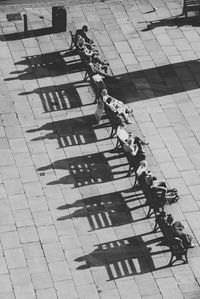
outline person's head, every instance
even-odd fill
[[[85,39],[81,36],[79,35],[77,38],[77,44],[80,48],[84,47],[85,43]]]
[[[146,171],[142,171],[140,176],[143,178],[145,178],[147,175]]]
[[[175,218],[171,215],[173,214],[169,214],[167,218],[167,222],[171,225],[173,223],[174,219]]]
[[[145,174],[146,173],[147,165],[147,161],[146,160],[142,160],[140,163],[140,168],[145,170]]]
[[[102,89],[101,94],[103,96],[107,96],[108,94],[108,93],[107,89]]]
[[[99,59],[97,55],[95,53],[92,57],[92,62],[95,63],[99,63]]]
[[[112,100],[111,96],[110,98],[109,96],[106,100],[106,103],[110,104]]]
[[[125,131],[126,127],[126,123],[122,121],[120,124],[121,129],[124,129]]]
[[[86,25],[85,24],[82,28],[82,29],[85,33],[88,32],[88,26]]]
[[[166,211],[162,211],[161,210],[160,215],[161,218],[165,218],[167,216]]]

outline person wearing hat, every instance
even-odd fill
[[[174,221],[174,218],[170,213],[167,218],[167,223],[170,225],[175,236],[176,237],[180,238],[182,240],[183,244],[184,247],[193,248],[197,246],[196,244],[192,242],[193,237],[183,231],[184,229],[184,225],[179,221]]]
[[[94,46],[94,41],[87,36],[88,28],[87,24],[86,26],[85,24],[81,29],[77,29],[75,35],[76,36],[80,35],[80,36],[84,38],[85,42],[91,44],[91,45],[93,44]]]

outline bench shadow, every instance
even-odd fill
[[[77,81],[76,82],[63,84],[60,85],[43,87],[34,89],[33,91],[20,93],[19,95],[25,95],[30,96],[33,94],[38,94],[41,100],[43,107],[45,113],[50,112],[52,112],[60,110],[65,110],[69,109],[78,108],[85,105],[79,94],[78,90],[83,88],[83,89],[89,86],[89,82]]]
[[[109,138],[109,134],[107,137],[98,139],[94,131],[94,126],[96,119],[94,115],[86,115],[88,116],[79,117],[68,119],[60,120],[52,122],[47,123],[38,128],[30,129],[25,132],[30,133],[46,131],[49,131],[49,133],[43,133],[38,137],[32,139],[31,141],[48,140],[56,139],[58,143],[59,148],[61,148],[79,145],[83,145],[97,142],[98,141],[102,141]]]
[[[60,217],[56,219],[59,221],[63,221],[69,219],[76,218],[87,217],[92,231],[109,227],[124,225],[130,223],[135,222],[132,217],[131,213],[131,209],[127,205],[126,201],[127,197],[121,192],[114,192],[107,194],[94,196],[75,201],[74,203],[61,206],[56,209],[61,210],[66,210],[71,209],[75,212]],[[132,192],[131,201],[129,197],[129,201],[136,202],[138,208],[142,207],[139,201],[138,195]]]
[[[168,252],[170,250],[158,251],[151,253],[151,244],[156,243],[160,240],[153,235],[151,241],[144,241],[142,236],[153,234],[150,232],[145,234],[132,237],[95,245],[96,249],[90,253],[79,257],[74,260],[82,264],[82,265],[77,267],[78,270],[82,270],[87,269],[94,267],[105,267],[108,276],[108,280],[112,280],[134,275],[139,275],[147,273],[166,268],[167,266],[165,265],[158,268],[155,267],[152,257],[159,254],[164,252]]]
[[[121,165],[119,160],[119,170],[113,172],[109,164],[109,161],[120,159],[120,157],[124,157],[124,155],[119,156],[119,154],[114,155],[110,155],[108,151],[100,152],[92,154],[84,155],[80,156],[56,161],[46,166],[38,168],[37,170],[42,172],[47,171],[50,169],[60,169],[65,170],[67,175],[57,180],[47,183],[47,185],[67,184],[71,184],[75,188],[88,185],[99,184],[106,182],[112,181],[116,179],[123,178],[127,177],[127,172],[124,168],[120,169]]]
[[[77,55],[76,51],[72,50],[73,51],[59,51],[42,54],[23,57],[23,59],[15,63],[15,65],[24,65],[28,66],[24,69],[19,71],[20,70],[10,72],[10,75],[17,75],[14,77],[10,77],[3,79],[6,81],[10,81],[18,79],[21,80],[30,80],[39,78],[52,77],[61,75],[66,74],[76,73],[84,70],[83,65],[80,59]]]

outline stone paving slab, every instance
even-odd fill
[[[67,8],[67,32],[41,35],[39,31],[32,31],[29,37],[23,35],[23,21],[8,22],[5,14],[19,12],[28,14],[28,30],[47,29],[51,26],[51,7],[48,3],[8,6],[0,6],[0,164],[0,298],[76,299],[89,298],[93,299],[128,298],[141,299],[179,298],[190,299],[200,297],[200,257],[199,246],[189,251],[189,264],[166,267],[170,255],[166,248],[158,244],[159,233],[153,234],[154,218],[146,219],[147,208],[142,206],[146,202],[140,191],[133,191],[134,178],[126,176],[127,160],[113,150],[117,140],[109,138],[111,129],[104,118],[98,126],[94,116],[96,108],[94,92],[89,83],[83,81],[84,76],[76,55],[67,51],[71,42],[69,30],[73,31],[85,24],[89,25],[89,34],[96,42],[101,55],[108,59],[114,75],[118,76],[119,85],[109,86],[110,93],[131,106],[134,111],[134,122],[127,129],[145,138],[149,143],[146,150],[149,167],[156,176],[166,179],[170,187],[177,187],[181,198],[178,203],[166,207],[168,213],[172,213],[176,220],[181,220],[196,242],[200,246],[199,220],[200,198],[200,143],[199,68],[200,46],[199,25],[195,18],[175,18],[182,10],[180,2],[167,0],[135,1],[130,0],[114,1],[56,1]],[[71,60],[76,66],[69,66]]]

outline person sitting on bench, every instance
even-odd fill
[[[78,35],[76,40],[76,44],[80,52],[84,54],[89,57],[91,57],[98,54],[98,50],[95,49],[94,46],[93,46],[85,41],[85,40],[82,36]]]
[[[181,239],[183,243],[183,246],[186,247],[193,248],[197,246],[197,245],[192,242],[193,237],[183,231],[184,229],[184,225],[179,221],[174,221],[174,218],[170,213],[167,218],[167,223],[170,225],[175,236]]]
[[[138,136],[134,136],[132,135],[134,134],[130,133],[129,137],[126,139],[124,145],[124,149],[126,152],[130,152],[131,154],[135,156],[138,153],[144,153],[144,151],[142,147],[142,145],[146,145],[149,144],[145,142]]]
[[[115,113],[121,115],[124,119],[126,123],[131,124],[132,122],[133,121],[129,120],[129,115],[134,111],[125,105],[120,101],[114,98],[109,95],[106,89],[103,89],[102,92],[102,99],[105,104],[108,105],[111,110]]]
[[[179,199],[178,190],[175,188],[172,189],[168,188],[166,182],[163,180],[159,180],[154,176],[152,176],[151,172],[146,169],[144,169],[144,170],[137,173],[145,183],[147,185],[151,188],[152,188],[156,191],[162,191],[163,195],[166,195],[166,199],[169,204],[176,202]]]
[[[90,63],[89,61],[89,66],[91,70],[91,71],[95,74],[93,75],[98,74],[104,77],[110,77],[107,73],[108,67],[108,63],[103,61],[100,62],[100,60],[98,56],[97,55],[93,55],[95,56],[92,56]]]
[[[75,35],[75,39],[76,39],[78,35],[79,35],[84,38],[85,42],[90,43],[88,44],[93,44],[94,46],[94,41],[90,38],[87,36],[88,28],[87,24],[86,26],[85,24],[81,29],[77,29]]]

